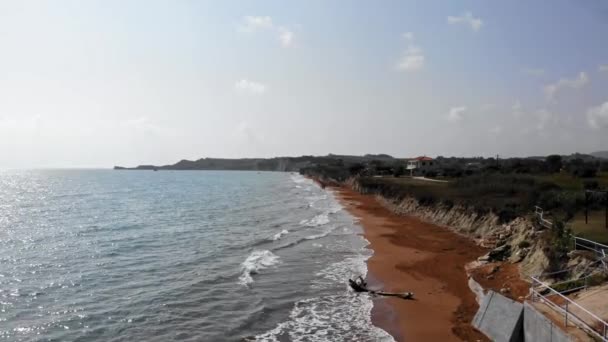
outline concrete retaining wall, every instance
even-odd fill
[[[571,341],[570,337],[550,320],[528,303],[521,304],[492,291],[489,291],[482,300],[480,307],[472,322],[473,326],[482,332],[494,341],[499,342],[567,342]]]
[[[524,303],[524,318],[523,322],[524,340],[526,342],[567,342],[572,340],[565,333],[550,320],[528,303]]]
[[[523,319],[523,306],[521,303],[514,301],[492,291],[486,294],[483,300],[478,311],[473,320],[472,325],[496,342],[523,342],[523,337],[522,331],[523,327],[522,321]]]

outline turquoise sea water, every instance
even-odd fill
[[[0,339],[10,341],[234,341],[246,339],[266,341],[362,341],[393,340],[384,332],[370,324],[371,301],[367,296],[354,294],[345,284],[348,277],[366,273],[365,261],[370,253],[354,219],[343,211],[333,195],[298,175],[286,173],[250,172],[66,170],[37,170],[33,171],[0,171]]]

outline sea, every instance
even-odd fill
[[[0,341],[394,341],[390,334],[371,324],[372,297],[349,290],[346,279],[367,273],[366,261],[372,253],[355,218],[345,211],[332,193],[299,174],[281,172],[200,171],[33,170],[0,170]]]

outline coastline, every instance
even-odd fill
[[[345,209],[358,219],[363,229],[363,233],[374,253],[368,260],[368,280],[371,285],[387,291],[402,292],[410,291],[415,293],[415,301],[407,301],[397,298],[375,298],[372,313],[372,323],[390,333],[398,341],[408,340],[475,341],[487,341],[486,337],[472,327],[470,323],[478,308],[474,293],[469,288],[465,265],[484,253],[484,249],[478,246],[474,242],[447,229],[425,222],[413,217],[397,215],[384,207],[372,195],[364,195],[345,187],[333,187],[337,199],[341,202]]]

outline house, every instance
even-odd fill
[[[409,170],[411,175],[415,173],[423,173],[423,174],[427,171],[435,169],[437,165],[436,161],[432,158],[425,156],[421,156],[416,158],[408,160],[406,169]]]

